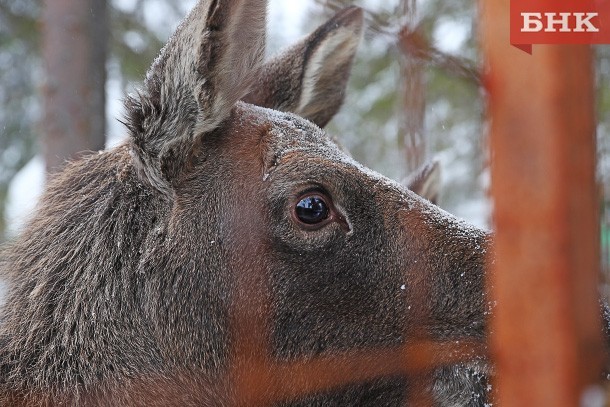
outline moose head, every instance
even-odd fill
[[[362,10],[354,7],[343,10],[301,42],[264,63],[266,1],[260,0],[200,1],[182,23],[153,64],[139,93],[127,97],[125,120],[130,137],[122,146],[73,162],[50,182],[36,213],[21,236],[4,251],[0,267],[10,285],[0,324],[0,405],[256,405],[239,401],[247,377],[270,377],[264,366],[400,347],[421,340],[433,342],[483,341],[487,303],[484,293],[483,267],[488,234],[460,221],[399,184],[364,167],[348,156],[321,129],[341,106],[348,74],[363,26]],[[399,406],[415,391],[414,380],[398,371],[326,388],[321,387],[275,400],[280,405],[342,405]],[[432,369],[427,388],[439,405],[478,405],[481,385],[474,365],[457,362]],[[412,178],[418,191],[434,191],[427,181],[433,172],[428,168]],[[298,387],[298,379],[286,373],[284,388]]]

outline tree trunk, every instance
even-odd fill
[[[403,52],[400,61],[401,86],[403,105],[402,123],[399,136],[404,147],[407,173],[411,173],[423,165],[426,158],[427,148],[424,131],[425,109],[425,81],[423,61],[417,54],[417,48],[405,43],[418,38],[420,34],[415,23],[416,5],[414,0],[400,0],[400,11],[406,21],[398,40],[404,43],[400,47]]]
[[[42,50],[45,79],[43,90],[44,115],[42,125],[42,142],[47,172],[51,173],[61,169],[66,160],[76,158],[81,151],[103,149],[105,140],[105,88],[106,72],[105,68],[108,38],[107,7],[107,0],[44,0],[42,35]]]
[[[532,56],[510,45],[509,25],[510,7],[509,2],[502,0],[481,0],[479,4],[481,8],[481,39],[488,72],[486,77],[492,153],[491,172],[495,230],[494,253],[488,285],[495,306],[490,324],[490,352],[494,357],[496,404],[506,407],[519,406],[564,406],[605,405],[605,401],[596,402],[598,396],[584,397],[588,393],[605,395],[605,389],[598,387],[606,354],[603,342],[599,298],[599,201],[596,183],[595,110],[595,76],[592,66],[592,48],[586,45],[536,45]]]

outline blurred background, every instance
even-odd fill
[[[270,0],[267,53],[272,54],[312,30],[339,9],[352,3],[366,9],[367,30],[355,62],[344,107],[327,128],[361,162],[385,175],[400,181],[428,160],[439,159],[442,168],[440,206],[459,217],[483,227],[490,228],[491,205],[487,196],[489,179],[484,97],[481,81],[482,64],[477,45],[477,3],[472,0],[360,0]],[[0,243],[14,237],[33,208],[48,176],[74,155],[77,145],[89,150],[109,148],[122,142],[127,132],[121,123],[123,95],[135,91],[160,48],[195,1],[145,0],[79,0],[47,1],[44,8],[42,0],[0,0]],[[87,121],[77,140],[62,137],[47,111],[63,111],[59,101],[51,103],[54,85],[45,79],[46,69],[57,69],[60,75],[70,71],[57,63],[62,44],[48,28],[67,21],[61,7],[87,4],[85,14],[67,20],[71,35],[93,43],[88,55],[80,55],[81,48],[76,47],[63,57],[65,65],[84,64],[83,72],[91,84],[86,89],[88,108],[70,115],[68,119],[79,123],[77,115],[82,113]],[[610,255],[610,172],[610,46],[596,47],[598,106],[598,172],[600,189],[601,233],[603,264],[607,271]]]

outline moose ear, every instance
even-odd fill
[[[425,164],[409,176],[402,182],[405,186],[420,196],[435,204],[438,204],[438,199],[440,187],[440,166],[439,161],[434,160]]]
[[[259,77],[248,94],[243,100],[260,106],[294,113],[311,121],[321,127],[326,125],[339,109],[343,101],[348,78],[354,56],[361,38],[363,29],[363,11],[357,7],[349,7],[340,11],[328,21],[298,43],[282,52],[264,64]]]
[[[212,131],[228,117],[234,104],[244,96],[262,62],[265,40],[266,0],[226,0],[220,1],[200,0],[170,39],[150,68],[143,87],[138,94],[129,96],[126,101],[127,115],[125,123],[130,130],[135,144],[146,163],[163,167],[163,156],[167,155],[173,161],[183,159],[195,137]]]

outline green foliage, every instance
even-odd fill
[[[1,85],[0,90],[0,242],[6,227],[3,214],[10,180],[33,156],[36,148],[35,125],[40,111],[38,102],[35,96],[36,84],[35,79],[39,69],[39,63],[37,58],[39,37],[36,23],[40,8],[36,1],[28,1],[16,2],[8,0],[0,0],[0,81]]]

